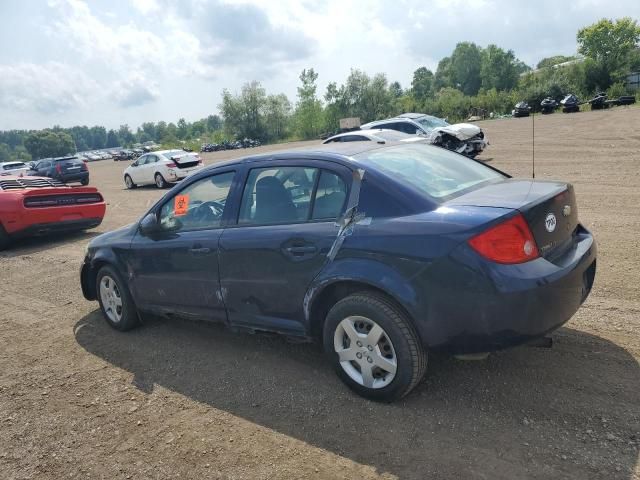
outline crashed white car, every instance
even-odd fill
[[[476,125],[467,123],[451,124],[440,118],[420,113],[406,113],[393,118],[371,122],[359,127],[364,130],[369,129],[390,129],[413,135],[423,136],[428,142],[470,157],[474,157],[483,151],[489,144],[481,128]]]

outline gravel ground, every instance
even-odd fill
[[[96,303],[82,299],[77,271],[89,238],[137,219],[163,193],[152,187],[126,192],[121,177],[125,164],[107,161],[90,164],[92,184],[99,186],[109,204],[105,222],[95,231],[63,237],[29,240],[0,255],[0,477],[10,479],[108,478],[197,478],[230,479],[348,478],[459,479],[567,478],[640,479],[640,294],[640,225],[638,179],[640,171],[640,108],[617,108],[610,111],[558,114],[536,119],[536,177],[564,179],[575,183],[582,222],[595,233],[599,246],[598,272],[592,296],[566,326],[555,333],[553,349],[523,347],[491,355],[485,362],[461,362],[448,357],[431,357],[427,379],[403,401],[390,405],[371,403],[350,393],[327,366],[317,345],[292,345],[275,336],[236,334],[220,326],[176,320],[153,320],[126,335],[109,329],[101,317]],[[531,118],[498,120],[482,123],[491,143],[482,159],[518,177],[531,175]],[[207,164],[244,153],[239,151],[205,154]],[[266,151],[276,147],[262,147],[249,152]]]

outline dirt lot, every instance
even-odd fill
[[[124,191],[121,174],[126,164],[107,161],[90,164],[92,184],[99,186],[109,203],[106,220],[96,231],[72,236],[30,240],[0,255],[0,478],[206,478],[223,479],[322,478],[476,478],[480,479],[549,478],[640,478],[640,292],[640,194],[637,187],[640,170],[640,108],[617,110],[553,116],[536,119],[536,177],[566,179],[575,183],[582,222],[595,233],[599,246],[598,272],[591,297],[566,327],[555,333],[553,349],[524,347],[492,355],[484,362],[465,363],[446,357],[431,357],[427,378],[407,399],[392,405],[374,404],[351,394],[328,368],[317,345],[292,345],[277,337],[231,333],[223,327],[182,321],[154,320],[125,335],[107,328],[94,303],[82,299],[77,271],[89,238],[135,220],[163,193],[153,188]],[[483,123],[491,144],[483,159],[517,176],[530,176],[531,119],[506,119]],[[245,152],[207,154],[207,163]]]

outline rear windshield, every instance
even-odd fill
[[[12,164],[7,164],[3,165],[3,170],[11,170],[15,169],[24,168],[26,165],[23,163],[10,163]]]
[[[445,200],[458,195],[471,188],[482,184],[500,181],[505,178],[503,175],[473,160],[438,147],[415,144],[408,144],[364,152],[354,157],[366,164],[371,165],[384,174],[404,184],[408,184],[420,192],[439,200]]]

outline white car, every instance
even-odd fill
[[[30,170],[30,166],[23,162],[17,161],[9,162],[0,163],[0,176],[6,176],[10,175],[22,177],[27,175]]]
[[[414,135],[424,136],[431,144],[439,146],[473,158],[482,152],[488,144],[487,139],[479,126],[467,123],[450,124],[445,120],[433,116],[420,113],[406,113],[396,117],[372,122],[362,125],[360,129],[390,129]]]
[[[388,129],[369,129],[367,130],[357,130],[343,133],[332,136],[323,141],[323,144],[359,141],[373,141],[382,144],[389,142],[407,142],[411,143],[416,142],[428,142],[425,138],[420,136],[412,135],[394,130]]]
[[[203,163],[201,159],[197,154],[187,152],[183,150],[164,150],[145,154],[141,156],[129,166],[125,170],[123,174],[124,181],[127,188],[131,189],[135,188],[139,185],[154,184],[159,188],[165,188],[169,183],[173,183],[183,179],[192,173],[203,168]]]

